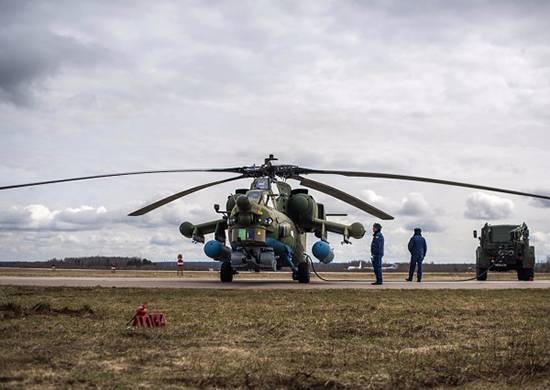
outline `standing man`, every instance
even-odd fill
[[[384,254],[384,238],[381,232],[382,226],[378,223],[373,224],[373,237],[371,245],[371,256],[374,273],[376,277],[376,281],[370,284],[375,285],[382,285],[383,282],[382,277],[382,258]]]
[[[182,254],[178,254],[177,259],[177,275],[180,276],[180,275],[183,276],[183,267],[184,265],[183,258]]]
[[[409,277],[405,280],[411,282],[413,278],[416,266],[418,264],[417,273],[417,282],[421,282],[422,276],[422,262],[427,252],[427,246],[425,238],[421,234],[421,228],[414,228],[414,234],[411,238],[408,245],[408,249],[411,254],[410,266],[409,271]]]

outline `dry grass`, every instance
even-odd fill
[[[546,290],[509,290],[495,291],[449,290],[429,291],[302,290],[298,291],[187,290],[9,287],[2,287],[0,293],[0,349],[0,388],[118,387],[123,388],[136,386],[170,388],[192,387],[271,388],[416,388],[420,387],[529,388],[548,388],[550,384],[550,292]],[[165,329],[126,329],[126,323],[140,302],[148,302],[150,308],[165,311],[169,322]]]

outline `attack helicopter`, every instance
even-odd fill
[[[340,215],[327,213],[323,204],[319,203],[308,193],[308,189],[319,191],[340,200],[382,220],[392,220],[391,215],[335,187],[304,177],[310,174],[327,174],[357,177],[416,181],[484,190],[550,200],[550,196],[541,195],[499,188],[432,178],[372,172],[312,169],[293,165],[275,165],[276,158],[271,153],[261,165],[226,168],[200,169],[180,169],[130,172],[97,175],[4,186],[0,190],[111,177],[164,173],[201,172],[236,173],[240,175],[189,188],[141,208],[128,215],[134,217],[141,216],[169,203],[192,193],[220,184],[243,179],[253,179],[249,188],[238,189],[228,196],[224,210],[214,204],[215,211],[221,215],[218,219],[197,224],[183,222],[179,228],[181,234],[197,243],[204,243],[204,252],[208,257],[221,262],[220,273],[220,282],[231,282],[238,270],[277,270],[288,266],[292,271],[292,279],[304,284],[310,281],[309,264],[311,260],[306,252],[306,235],[311,232],[319,239],[312,245],[312,253],[321,263],[329,264],[334,258],[334,252],[327,240],[327,232],[342,235],[342,243],[349,244],[351,239],[362,239],[365,234],[365,227],[358,222],[347,225],[328,220],[329,216]],[[288,179],[298,181],[303,188],[293,188],[287,183]],[[205,243],[205,235],[213,233],[215,238]]]

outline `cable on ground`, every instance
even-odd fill
[[[308,254],[304,254],[307,260],[310,265],[313,272],[320,280],[327,282],[343,282],[360,283],[364,283],[369,282],[369,280],[359,279],[327,279],[318,274],[316,270],[312,259]],[[464,282],[476,280],[478,277],[482,277],[487,274],[492,267],[490,267],[481,274],[467,279],[453,280],[431,280],[428,282]]]

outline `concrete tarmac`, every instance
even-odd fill
[[[519,289],[550,289],[550,280],[536,280],[531,282],[509,281],[427,281],[423,283],[399,281],[388,281],[380,286],[372,286],[370,281],[334,281],[326,282],[312,277],[310,284],[302,284],[286,279],[276,279],[264,280],[240,278],[236,277],[232,283],[222,283],[217,280],[208,279],[204,280],[194,280],[178,278],[114,277],[36,277],[14,276],[0,276],[0,285],[37,286],[52,287],[56,286],[75,287],[138,288],[178,288],[201,289],[371,289],[375,290],[384,289]]]

